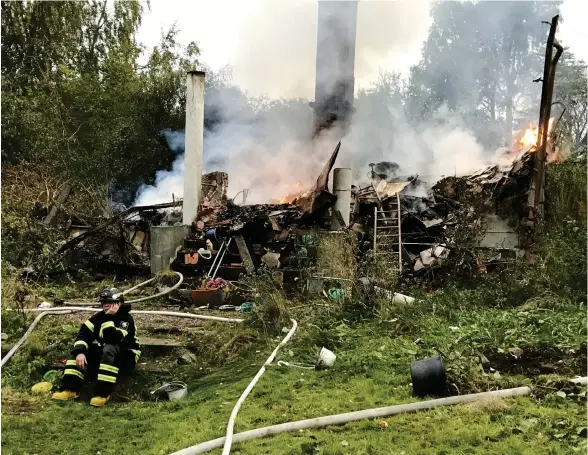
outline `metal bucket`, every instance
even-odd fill
[[[161,396],[161,394],[166,394],[169,400],[179,400],[185,397],[187,393],[187,384],[183,382],[179,381],[172,381],[168,383],[163,383],[163,385],[157,389],[151,392],[151,395],[156,395]]]
[[[438,396],[444,394],[446,387],[446,374],[443,365],[442,357],[437,356],[411,362],[410,369],[414,394],[419,397],[423,397],[428,395],[433,396]]]

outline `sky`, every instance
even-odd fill
[[[214,70],[231,65],[234,82],[254,96],[313,98],[316,46],[317,0],[151,0],[150,11],[146,12],[139,33],[139,40],[149,49],[156,45],[163,31],[167,30],[175,23],[179,31],[178,41],[184,45],[196,40],[201,49],[201,61]],[[356,88],[369,86],[380,70],[398,71],[407,76],[410,66],[419,61],[421,47],[430,26],[430,0],[425,0],[359,1],[358,14],[356,58]],[[564,20],[559,29],[557,37],[579,57],[588,62],[588,43],[585,20],[588,14],[588,2],[584,0],[565,0],[561,8]]]
[[[183,44],[195,40],[201,48],[201,61],[214,70],[231,65],[234,82],[254,96],[313,98],[315,68],[318,1],[314,0],[253,0],[243,1],[221,0],[214,1],[192,0],[151,0],[151,12],[146,12],[139,34],[139,40],[149,48],[158,43],[162,30],[166,30],[175,23],[179,31],[178,41]],[[356,55],[356,86],[364,86],[374,79],[380,69],[401,71],[406,75],[411,65],[418,62],[422,43],[426,36],[430,22],[428,0],[400,0],[396,1],[360,1],[358,8]]]

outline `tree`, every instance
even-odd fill
[[[588,84],[586,64],[582,61],[575,60],[573,55],[565,51],[558,64],[555,81],[554,98],[561,113],[565,109],[558,127],[559,139],[573,152],[586,151],[588,126],[588,97],[587,88]]]
[[[131,194],[139,184],[152,180],[156,171],[171,165],[175,155],[167,146],[162,130],[183,128],[185,103],[185,73],[197,64],[199,48],[193,43],[183,50],[175,43],[176,30],[170,30],[150,55],[148,65],[141,67],[136,63],[142,49],[135,39],[144,7],[137,1],[116,1],[113,6],[106,0],[94,0],[87,2],[2,2],[2,163],[43,163],[55,173],[87,187],[105,186],[115,188],[128,187]]]
[[[546,28],[540,21],[550,19],[557,11],[557,2],[441,2],[433,8],[433,24],[424,46],[420,63],[411,70],[407,99],[408,111],[414,122],[429,117],[443,105],[451,112],[461,115],[484,143],[498,145],[501,137],[509,143],[513,127],[522,121],[528,121],[529,109],[536,110],[540,88],[530,82],[542,72]]]

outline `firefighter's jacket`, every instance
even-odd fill
[[[118,344],[124,349],[128,349],[134,353],[137,362],[141,353],[138,339],[136,335],[136,330],[133,318],[129,312],[131,308],[130,305],[122,304],[115,315],[107,314],[103,311],[98,312],[84,322],[80,329],[71,352],[74,357],[81,353],[86,353],[92,343],[97,344],[101,346],[105,344]]]

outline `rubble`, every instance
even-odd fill
[[[203,208],[214,207],[218,207],[224,205],[227,201],[228,179],[228,174],[224,172],[212,172],[202,176],[202,183],[201,204]]]
[[[352,210],[349,224],[338,231],[354,237],[359,257],[373,254],[375,229],[382,229],[377,237],[389,237],[396,248],[398,272],[410,276],[428,275],[430,271],[460,266],[476,274],[487,274],[488,266],[526,257],[526,218],[534,191],[532,183],[535,146],[526,139],[525,132],[521,134],[510,149],[500,150],[496,164],[459,177],[453,176],[430,182],[423,175],[401,176],[401,166],[391,162],[371,163],[370,183],[362,187],[352,186]],[[293,283],[311,289],[312,276],[326,274],[316,269],[317,242],[314,232],[329,232],[329,212],[336,198],[328,189],[329,178],[341,146],[339,142],[323,168],[313,187],[302,195],[282,198],[290,203],[239,205],[227,198],[228,174],[216,171],[203,176],[201,204],[190,233],[171,268],[193,278],[207,277],[214,263],[219,277],[229,282],[262,268],[278,271],[285,285]],[[94,252],[93,259],[121,267],[140,268],[149,265],[150,226],[180,222],[181,214],[167,210],[181,205],[181,200],[172,203],[126,209],[94,227],[75,219],[70,224],[71,240],[61,247],[61,252],[73,248]],[[190,301],[218,306],[225,299],[203,286],[193,285]],[[552,146],[547,149],[547,162],[558,162],[563,154]],[[337,278],[350,279],[356,271],[351,270]],[[377,241],[380,249],[386,249],[391,243]]]
[[[354,194],[356,203],[353,212],[352,226],[360,225],[367,234],[373,236],[374,224],[373,215],[375,206],[384,212],[393,210],[394,196],[399,195],[401,207],[401,247],[403,261],[410,271],[421,274],[443,266],[456,250],[470,248],[469,252],[462,251],[469,259],[460,258],[458,262],[475,262],[478,271],[486,271],[486,265],[503,263],[523,257],[525,248],[529,241],[525,222],[529,208],[533,203],[534,189],[532,179],[536,147],[537,128],[532,125],[529,129],[520,133],[511,149],[497,150],[497,164],[460,177],[446,177],[431,185],[418,176],[404,178],[400,176],[401,169],[398,164],[389,162],[370,164],[372,184],[364,188],[356,188]],[[546,161],[552,163],[560,162],[565,155],[550,142]],[[473,250],[489,252],[481,254]]]
[[[302,209],[302,219],[311,217],[321,210],[330,207],[333,203],[335,199],[334,195],[328,191],[328,183],[329,175],[333,167],[339,152],[341,145],[341,141],[337,145],[330,158],[325,165],[321,173],[317,179],[315,186],[308,192],[295,201],[296,205]]]

